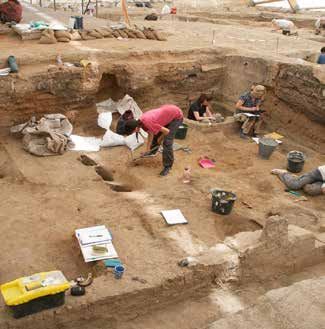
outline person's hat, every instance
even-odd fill
[[[266,93],[266,91],[265,87],[261,85],[258,85],[254,87],[252,91],[252,96],[259,98],[263,97]]]

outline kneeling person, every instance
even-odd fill
[[[196,121],[211,120],[215,120],[215,118],[212,114],[209,108],[209,102],[211,99],[211,97],[209,97],[205,94],[201,94],[199,98],[191,104],[191,105],[188,112],[188,119]]]
[[[141,128],[147,132],[148,132],[147,147],[147,154],[154,155],[158,152],[159,145],[163,143],[163,151],[162,155],[163,161],[163,169],[160,174],[160,176],[166,176],[169,172],[173,165],[174,160],[173,147],[173,141],[178,128],[183,123],[183,114],[180,108],[174,105],[164,105],[159,108],[147,111],[137,120],[131,120],[126,122],[125,127],[126,134],[131,134],[134,132],[138,132]]]
[[[243,123],[240,131],[240,135],[242,138],[246,138],[251,135],[255,136],[255,133],[257,133],[261,126],[263,122],[263,114],[265,111],[260,109],[260,105],[266,94],[265,87],[261,85],[257,85],[252,88],[252,90],[241,95],[239,99],[236,104],[236,111],[235,120]]]

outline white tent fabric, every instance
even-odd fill
[[[325,9],[325,1],[323,0],[297,0],[298,5],[300,9],[306,9],[316,7],[324,7],[324,11]],[[288,1],[278,1],[280,2],[276,2],[267,4],[263,4],[260,6],[273,7],[277,7],[290,8]],[[257,6],[259,4],[257,3],[263,0],[254,0],[254,2]]]

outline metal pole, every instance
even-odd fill
[[[98,0],[96,0],[96,18],[98,18]]]
[[[42,0],[39,0],[39,4],[41,8],[42,6]]]
[[[82,0],[81,1],[82,15],[84,14],[84,1]]]
[[[56,11],[56,0],[54,0],[54,11]]]

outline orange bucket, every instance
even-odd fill
[[[169,13],[173,14],[177,14],[177,8],[175,7],[173,8],[171,8],[171,12]]]

